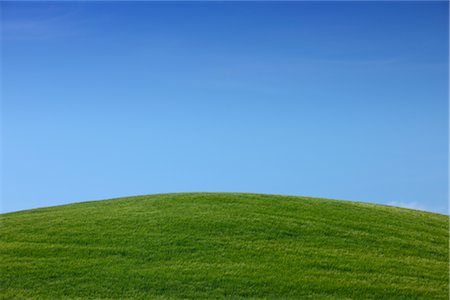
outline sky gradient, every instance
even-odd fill
[[[448,212],[448,2],[215,2],[131,2],[2,2],[2,212],[81,201],[142,194],[189,191],[230,191],[303,195],[398,205],[444,213]]]

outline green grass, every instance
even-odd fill
[[[290,299],[448,299],[449,270],[448,231],[449,217],[428,212],[364,203],[302,197],[232,193],[180,193],[142,196],[80,203],[9,213],[0,215],[1,255],[0,297],[4,299],[15,298],[57,299],[64,298],[122,299],[126,298],[165,299],[238,298]]]

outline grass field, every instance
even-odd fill
[[[141,196],[80,203],[9,213],[0,215],[1,287],[0,297],[4,299],[17,298],[55,299],[66,298],[122,299],[127,298],[158,299],[199,298],[336,299],[448,299],[449,269],[448,231],[449,217],[433,213],[372,204],[302,197],[233,193],[180,193]]]

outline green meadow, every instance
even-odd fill
[[[79,203],[1,214],[0,241],[1,262],[0,299],[223,299],[449,299],[449,216],[429,212],[358,202],[292,196],[234,193],[177,193],[139,196]]]

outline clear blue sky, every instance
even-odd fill
[[[48,3],[2,2],[2,115],[3,135],[2,212],[81,201],[140,194],[188,191],[235,191],[317,196],[399,205],[446,213],[448,205],[448,2],[246,2],[216,3],[212,2],[168,3],[146,2]]]

